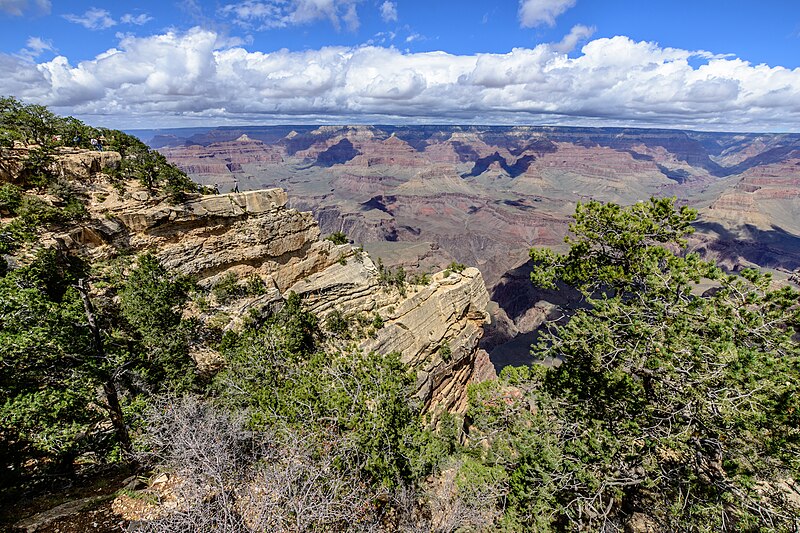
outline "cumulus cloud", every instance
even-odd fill
[[[92,117],[92,121],[122,127],[148,127],[235,122],[282,123],[299,121],[330,122],[548,123],[555,124],[668,126],[688,128],[751,131],[800,131],[800,69],[754,65],[737,58],[715,56],[706,52],[661,47],[652,42],[638,42],[622,36],[591,40],[572,58],[564,53],[560,43],[515,49],[505,54],[456,55],[443,52],[405,53],[392,47],[331,47],[301,51],[252,52],[214,32],[197,28],[183,33],[173,32],[145,37],[123,36],[117,46],[92,59],[73,64],[63,55],[37,63],[16,56],[0,55],[0,93],[55,107],[59,112]]]
[[[576,0],[520,0],[518,15],[522,27],[532,28],[542,25],[554,26],[556,18],[564,12],[575,5]]]
[[[380,9],[381,17],[384,22],[395,22],[398,20],[397,3],[386,0],[381,4]]]
[[[43,15],[50,14],[52,6],[50,0],[0,0],[0,11],[13,16],[21,16],[27,12],[31,12],[34,14]]]
[[[553,45],[553,49],[559,52],[568,53],[575,49],[578,44],[587,40],[596,32],[596,28],[578,24],[574,26],[571,30],[560,42]]]
[[[227,5],[220,8],[219,12],[223,17],[230,18],[236,24],[247,29],[265,30],[312,23],[321,20],[329,20],[336,30],[340,30],[343,23],[351,31],[355,31],[361,25],[356,6],[361,0],[247,0]]]

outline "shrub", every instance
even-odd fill
[[[457,273],[461,273],[462,272],[467,268],[466,265],[454,261],[449,264],[447,268],[452,271]]]
[[[238,280],[236,276],[233,272],[227,272],[212,286],[212,292],[218,303],[225,304],[236,298],[244,295],[244,288],[238,284]]]
[[[349,241],[346,234],[340,231],[338,231],[326,236],[325,240],[331,241],[334,244],[339,245],[348,244]]]
[[[431,281],[431,276],[427,273],[419,273],[412,276],[411,281],[411,285],[421,286],[425,286],[429,285]]]
[[[23,194],[21,190],[18,186],[8,183],[3,183],[0,187],[0,214],[12,215],[16,214],[16,210],[22,202]]]

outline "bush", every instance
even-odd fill
[[[431,281],[431,276],[427,273],[419,273],[412,276],[411,281],[411,285],[421,286],[425,286],[429,285]]]
[[[54,163],[54,159],[52,153],[49,149],[40,147],[30,150],[27,157],[24,161],[20,172],[19,177],[24,187],[35,187],[42,189],[56,179],[52,168]]]
[[[447,269],[457,273],[461,273],[462,272],[467,268],[466,265],[453,261],[448,265]]]
[[[325,321],[325,325],[328,332],[338,336],[343,336],[348,333],[349,327],[349,322],[341,311],[337,309],[335,309],[328,314]]]
[[[384,265],[381,258],[378,258],[377,266],[378,270],[378,278],[379,284],[385,287],[396,287],[402,296],[406,296],[406,274],[404,268],[399,265],[395,271]]]
[[[225,304],[236,298],[243,296],[244,292],[244,288],[238,284],[238,280],[236,276],[233,272],[228,272],[219,279],[213,286],[211,291],[218,303]]]
[[[325,240],[331,241],[333,244],[338,245],[348,244],[349,241],[346,234],[340,231],[338,231],[326,236]]]
[[[15,215],[17,208],[21,205],[23,194],[21,190],[18,186],[8,183],[3,183],[0,187],[0,214],[11,215]]]

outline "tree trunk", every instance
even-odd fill
[[[125,423],[118,392],[112,376],[107,370],[101,369],[101,376],[103,383],[103,388],[110,420],[115,430],[119,442],[125,457],[132,457],[132,447],[129,433]],[[89,327],[92,333],[95,354],[99,361],[105,361],[106,357],[101,332],[96,322],[93,307],[83,278],[78,281],[77,287],[82,299]]]

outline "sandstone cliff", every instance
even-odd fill
[[[110,187],[96,162],[111,157],[108,153],[86,152],[59,159],[65,169],[80,159],[91,159],[87,168],[97,170],[82,175],[79,183],[88,199],[89,218],[65,231],[52,234],[49,238],[63,249],[97,258],[111,257],[121,250],[136,253],[147,251],[154,253],[166,267],[193,276],[201,286],[210,287],[225,275],[258,276],[267,287],[266,294],[235,301],[226,306],[232,319],[227,327],[235,327],[237,318],[256,306],[277,306],[290,291],[301,295],[309,308],[323,318],[334,310],[347,313],[378,313],[384,325],[359,343],[363,349],[382,353],[399,352],[406,363],[416,370],[418,377],[417,395],[428,411],[461,410],[466,406],[466,385],[477,375],[491,373],[484,353],[478,358],[478,347],[489,298],[480,272],[472,267],[444,278],[443,273],[436,274],[429,285],[408,287],[402,294],[397,288],[380,286],[378,269],[367,254],[348,244],[338,245],[320,238],[320,229],[310,213],[288,208],[286,192],[276,188],[233,194],[193,195],[181,203],[170,204],[162,197],[129,184],[125,192]],[[196,358],[215,357],[201,348]],[[481,361],[476,374],[476,360]]]

